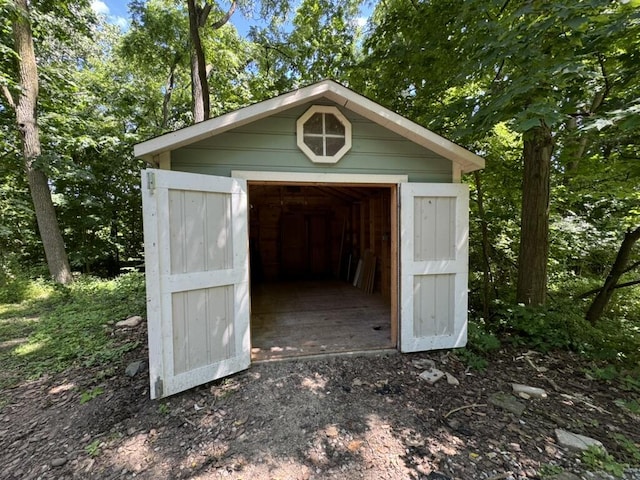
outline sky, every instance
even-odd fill
[[[108,22],[119,25],[123,30],[127,30],[129,23],[128,0],[92,0],[91,4],[94,11],[99,14],[104,14],[107,18]],[[250,23],[243,15],[240,11],[236,11],[231,21],[241,35],[246,37],[252,24],[256,23],[255,19]]]
[[[128,0],[92,0],[91,3],[93,9],[96,13],[105,15],[108,22],[118,25],[122,30],[127,30],[129,25]],[[232,22],[240,34],[246,37],[251,26],[256,24],[256,20],[247,20],[240,11],[237,11],[232,18]],[[372,6],[363,7],[363,13],[368,16],[371,12]],[[363,25],[366,20],[364,16],[361,20]]]
[[[124,30],[128,29],[129,20],[128,9],[127,5],[129,0],[92,0],[91,3],[92,8],[96,13],[105,15],[110,23],[116,24]]]

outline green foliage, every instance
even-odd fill
[[[456,356],[464,363],[470,368],[474,370],[482,371],[486,369],[489,363],[487,359],[468,348],[464,348],[456,350]]]
[[[160,403],[158,406],[158,413],[162,415],[168,415],[170,412],[170,408],[168,404],[166,403]]]
[[[560,473],[564,472],[563,468],[557,465],[546,464],[541,466],[538,475],[543,479],[551,478],[555,478]]]
[[[81,277],[72,284],[57,290],[50,288],[46,297],[28,299],[21,303],[0,309],[0,332],[6,340],[16,339],[16,346],[6,351],[0,352],[0,356],[7,371],[29,378],[64,370],[73,364],[98,365],[116,363],[124,353],[138,346],[135,342],[120,343],[108,333],[115,322],[131,315],[145,315],[145,295],[143,274],[130,273],[111,280],[101,280],[89,277]],[[17,380],[15,376],[7,379],[4,383]]]
[[[617,399],[613,402],[618,406],[623,408],[636,415],[640,415],[640,403],[635,399],[629,400],[621,399]]]
[[[88,402],[93,399],[104,393],[104,388],[100,387],[96,387],[96,388],[86,391],[82,392],[80,398],[80,403],[81,405]]]
[[[101,443],[100,439],[95,439],[85,447],[85,451],[88,455],[92,457],[96,457],[100,455],[101,451],[100,447]]]
[[[533,308],[520,305],[512,305],[497,301],[496,306],[497,318],[496,323],[499,334],[512,344],[523,345],[542,351],[558,349],[570,350],[582,354],[596,361],[613,362],[612,366],[597,367],[591,372],[594,377],[604,378],[622,366],[634,368],[640,360],[640,335],[637,329],[637,320],[630,321],[624,318],[610,318],[595,327],[585,320],[582,305],[570,300],[557,300],[544,307]]]
[[[607,453],[603,448],[592,446],[582,452],[582,462],[595,471],[603,471],[611,474],[617,477],[622,477],[626,468],[628,468],[628,465],[619,463],[613,456]]]
[[[622,453],[625,457],[624,460],[632,464],[636,465],[640,465],[640,445],[636,443],[624,435],[618,433],[614,433],[613,438],[618,446],[622,449]]]
[[[489,332],[484,324],[477,322],[469,322],[468,327],[468,342],[466,348],[456,350],[456,355],[469,367],[476,370],[484,370],[488,365],[488,358],[492,352],[497,351],[501,346],[500,340],[493,334]]]

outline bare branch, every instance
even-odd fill
[[[15,102],[11,93],[6,85],[2,85],[2,92],[7,101],[8,105],[15,111],[17,107]]]
[[[508,6],[510,2],[510,0],[506,0],[502,7],[501,8],[499,13],[500,17],[504,12]]]
[[[624,269],[623,273],[627,273],[632,270],[640,266],[640,261],[638,261],[631,264],[625,269]]]
[[[205,4],[203,8],[198,7],[198,26],[202,29],[205,25],[211,10],[213,6],[213,4],[208,2],[205,2]]]
[[[221,19],[212,25],[212,28],[215,30],[220,28],[226,24],[228,22],[235,11],[237,7],[237,2],[234,0],[231,5],[229,10],[222,19]]]
[[[612,289],[616,289],[623,288],[640,284],[640,279],[636,280],[618,284],[612,287]],[[581,299],[585,298],[601,291],[603,287],[600,287],[586,292],[576,297],[576,298]]]

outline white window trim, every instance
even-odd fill
[[[352,142],[351,138],[352,132],[351,122],[343,115],[337,107],[320,105],[313,105],[296,121],[297,145],[313,163],[333,164],[337,163],[351,148]],[[341,149],[337,151],[335,155],[331,156],[316,155],[304,142],[304,123],[317,113],[333,114],[342,124],[345,128],[345,134],[344,138],[345,142]],[[329,134],[321,134],[324,138],[333,136]]]

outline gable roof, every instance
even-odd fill
[[[321,98],[325,98],[337,104],[446,158],[459,165],[463,173],[469,172],[483,168],[486,163],[483,158],[398,114],[332,80],[325,80],[240,109],[134,145],[135,156],[150,159],[161,152],[173,150],[289,109]]]

